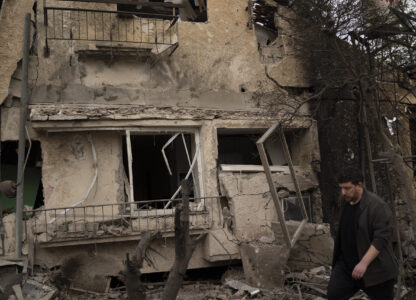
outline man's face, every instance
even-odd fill
[[[351,182],[348,182],[344,183],[340,183],[339,186],[341,190],[341,194],[347,203],[354,203],[361,199],[363,187],[362,186],[362,182],[357,183],[356,185]]]

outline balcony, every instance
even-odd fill
[[[153,55],[158,55],[164,53],[171,55],[178,45],[178,17],[174,7],[171,8],[173,12],[171,15],[165,14],[156,14],[142,13],[131,11],[88,9],[61,7],[56,7],[44,6],[44,22],[46,30],[46,49],[48,53],[51,40],[70,41],[78,41],[77,48],[77,52],[81,54],[99,54],[148,56]]]
[[[173,206],[182,199],[173,200],[154,200],[108,204],[90,205],[71,207],[32,210],[24,212],[25,226],[26,230],[30,230],[35,238],[36,242],[48,247],[120,241],[140,239],[142,233],[148,231],[159,231],[164,236],[174,236],[174,208],[164,208],[169,201]],[[212,197],[190,199],[190,234],[197,233],[212,228],[213,205],[218,198]]]

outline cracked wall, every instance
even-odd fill
[[[105,57],[79,56],[78,51],[96,47],[93,42],[65,41],[49,41],[49,54],[45,50],[45,27],[43,23],[43,2],[38,1],[36,19],[37,31],[36,50],[32,54],[30,62],[31,99],[30,104],[31,137],[40,140],[43,154],[43,179],[45,208],[71,206],[84,197],[94,175],[92,154],[85,130],[89,128],[96,148],[98,161],[98,180],[84,205],[124,202],[124,192],[121,133],[113,131],[99,132],[94,130],[109,128],[141,128],[187,127],[197,129],[201,137],[203,186],[206,196],[228,194],[232,203],[231,212],[234,217],[235,237],[248,240],[271,234],[271,223],[276,217],[264,174],[223,174],[218,171],[218,151],[217,128],[256,128],[265,130],[273,123],[285,116],[286,108],[294,105],[290,93],[284,93],[281,101],[288,101],[289,105],[270,105],[282,92],[280,85],[294,87],[307,87],[308,83],[302,71],[302,64],[291,51],[291,36],[279,35],[277,48],[270,47],[266,50],[270,55],[283,49],[283,56],[272,60],[264,60],[259,53],[254,30],[248,28],[247,0],[228,1],[210,0],[208,4],[208,23],[179,22],[179,47],[171,57],[161,57],[151,62],[135,57]],[[302,169],[302,189],[311,193],[314,203],[318,203],[317,183],[313,173],[319,163],[310,168],[311,162],[320,162],[316,137],[305,135],[301,143],[306,147],[295,150]],[[239,258],[231,241],[226,250],[210,235],[204,252],[199,253],[191,267],[208,266],[208,261],[227,260],[230,250],[232,258]],[[2,114],[2,139],[17,139],[17,125],[18,103],[10,98]],[[211,204],[212,220],[211,228],[221,239],[228,238],[219,201]],[[114,5],[46,0],[48,6],[113,9]],[[317,126],[309,118],[300,116],[293,119],[291,126],[304,128]],[[289,173],[275,175],[284,188],[293,191]],[[39,254],[40,259],[56,259],[63,251],[46,250]],[[103,251],[121,252],[122,247],[112,250],[108,244]],[[169,263],[165,261],[159,270],[165,270]],[[81,130],[78,134],[59,131]],[[300,113],[309,112],[306,106]],[[13,82],[13,90],[19,90]]]
[[[45,47],[42,3],[38,2],[37,25],[38,23],[39,74],[32,97],[32,103],[49,103],[72,104],[76,103],[152,105],[157,106],[201,107],[227,109],[256,109],[259,103],[253,99],[253,92],[269,92],[275,90],[275,84],[265,75],[265,65],[261,63],[254,31],[247,28],[248,15],[246,11],[247,0],[230,1],[213,0],[208,2],[208,22],[203,23],[183,22],[179,21],[179,47],[169,58],[158,58],[154,63],[138,58],[120,58],[78,57],[77,51],[92,46],[78,41],[49,41],[49,56],[43,57],[41,53]],[[269,64],[272,76],[284,85],[293,86],[305,86],[301,77],[302,71],[300,67],[293,68],[293,55],[286,55],[276,62]],[[74,3],[65,6],[114,9],[113,5]],[[50,6],[63,6],[62,2],[49,0],[45,3]]]
[[[69,207],[84,198],[94,178],[94,170],[92,148],[86,133],[51,133],[47,137],[43,136],[40,138],[43,158],[42,175],[42,181],[44,189],[45,208],[65,207]],[[119,172],[122,163],[121,146],[121,136],[117,134],[107,133],[95,133],[91,135],[94,146],[97,153],[97,162],[98,172],[97,181],[88,198],[82,205],[105,204],[120,202],[124,201],[122,194],[120,192],[120,187],[125,187]]]
[[[315,224],[307,223],[300,235],[296,245],[291,250],[288,262],[288,267],[293,271],[301,272],[306,269],[310,269],[324,265],[329,267],[332,263],[332,259],[334,242],[331,236],[330,231],[329,224]],[[280,244],[284,243],[283,234],[282,236],[280,223],[273,223],[272,225],[274,233],[275,241]],[[299,225],[299,222],[293,221],[287,221],[286,223],[289,232],[292,237],[293,235]]]
[[[24,21],[26,13],[31,13],[32,11],[33,1],[15,0],[4,0],[0,12],[0,40],[2,41],[0,44],[0,61],[2,62],[0,65],[0,105],[6,99],[9,93],[9,87],[11,80],[11,78],[17,67],[18,62],[21,60],[22,56]]]
[[[278,222],[275,206],[272,199],[267,181],[263,172],[255,173],[225,172],[220,172],[219,177],[222,194],[227,197],[233,222],[233,232],[237,239],[243,241],[248,241],[257,240],[264,236],[268,237],[272,236],[272,222]],[[318,183],[314,173],[310,170],[298,170],[297,175],[301,191],[305,194],[313,195],[313,191],[318,190]],[[295,193],[295,188],[288,167],[286,171],[273,173],[272,176],[277,189],[281,192],[285,192],[287,197],[291,193]],[[319,199],[311,198],[311,206],[320,205]],[[283,202],[285,197],[281,197]]]

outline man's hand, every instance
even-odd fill
[[[361,279],[364,275],[367,269],[367,264],[362,261],[355,266],[355,267],[352,273],[352,277],[357,280]]]
[[[370,245],[370,246],[366,253],[361,260],[355,267],[352,273],[352,277],[357,280],[362,278],[364,275],[366,271],[369,264],[376,258],[379,253],[379,249],[378,251],[373,245]]]

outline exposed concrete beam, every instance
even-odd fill
[[[262,165],[237,165],[222,164],[220,165],[220,169],[221,171],[230,172],[264,172],[264,169]],[[270,166],[270,171],[273,172],[289,172],[289,167],[285,166]],[[301,168],[295,167],[295,171],[296,170]]]

